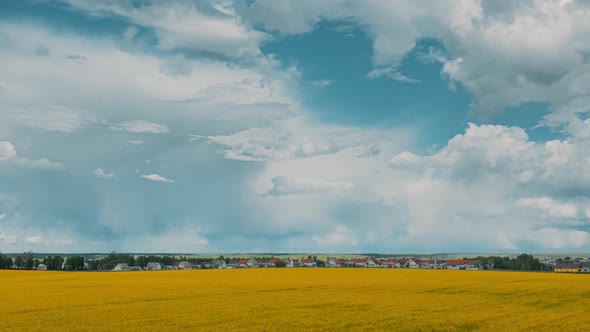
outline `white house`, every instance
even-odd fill
[[[47,269],[47,265],[43,264],[39,264],[37,267],[37,270],[42,271],[46,271]]]
[[[286,264],[285,267],[289,267],[290,268],[294,267],[294,263],[293,259],[289,258],[287,258],[284,260]]]
[[[413,258],[408,258],[410,259],[404,259],[402,260],[403,264],[400,264],[403,266],[407,268],[419,268],[420,266],[417,260]]]
[[[446,263],[446,268],[449,269],[458,269],[462,270],[471,269],[476,269],[478,264],[478,262],[473,260],[447,260]]]
[[[148,263],[145,268],[146,271],[152,271],[161,270],[162,268],[161,264],[157,262],[148,262]]]
[[[213,268],[222,269],[226,268],[226,262],[223,260],[216,260],[212,262],[212,266]]]
[[[257,267],[259,266],[257,261],[255,259],[251,258],[252,259],[248,259],[246,266],[249,268]]]
[[[266,259],[259,259],[258,261],[257,259],[258,266],[261,267],[269,267],[270,265],[270,260]]]
[[[328,257],[327,262],[327,267],[341,267],[342,265],[342,261],[334,257]]]
[[[436,264],[435,260],[421,260],[420,263],[420,268],[427,269],[432,269],[436,268]]]
[[[368,257],[366,260],[366,266],[372,268],[379,267],[380,265],[379,261],[378,261],[373,257]]]
[[[118,263],[113,270],[114,271],[127,271],[129,270],[129,266],[125,263]]]
[[[401,267],[400,263],[398,259],[393,259],[389,258],[391,259],[384,259],[380,260],[380,267],[385,268],[397,268]]]
[[[316,263],[314,259],[312,258],[308,258],[310,259],[302,259],[301,262],[301,266],[304,267],[316,267]]]
[[[191,265],[190,262],[187,261],[183,261],[179,263],[178,268],[182,270],[189,270],[191,269]]]
[[[350,258],[350,263],[352,263],[352,266],[357,267],[366,267],[366,261],[365,259],[357,258],[352,258],[351,260]]]

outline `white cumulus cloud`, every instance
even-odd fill
[[[0,161],[2,161],[14,158],[16,155],[16,150],[14,146],[14,145],[9,142],[4,141],[0,141]]]
[[[545,217],[560,218],[577,218],[577,209],[575,205],[570,203],[564,203],[558,202],[548,197],[537,197],[535,198],[522,198],[517,200],[516,204],[520,206],[530,208],[541,214],[540,215]]]

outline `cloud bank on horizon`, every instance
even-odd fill
[[[298,251],[333,252],[590,251],[590,6],[585,1],[354,1],[340,0],[318,1],[88,1],[80,0],[24,1],[10,0],[0,4],[0,125],[0,251],[89,252],[109,251],[158,252]]]

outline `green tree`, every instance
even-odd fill
[[[28,251],[23,254],[24,266],[24,268],[28,269],[32,269],[34,265],[34,256],[32,251]]]
[[[14,260],[14,265],[19,268],[25,267],[24,266],[24,261],[23,257],[19,255],[20,256],[15,257]]]
[[[0,269],[10,268],[12,265],[12,258],[10,258],[4,254],[0,253]]]
[[[68,269],[76,271],[77,270],[82,270],[84,267],[84,257],[78,256],[72,256],[67,259],[66,264],[68,267]]]
[[[136,263],[137,265],[142,267],[142,268],[146,266],[149,261],[147,256],[146,256],[141,255],[136,258]]]

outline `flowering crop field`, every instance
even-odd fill
[[[82,272],[0,271],[0,331],[52,331],[117,330],[138,331],[167,330],[250,331],[319,330],[335,331],[350,330],[474,331],[523,330],[545,331],[560,330],[585,330],[590,324],[590,275],[479,271],[385,269],[270,268],[257,269],[142,272]]]

